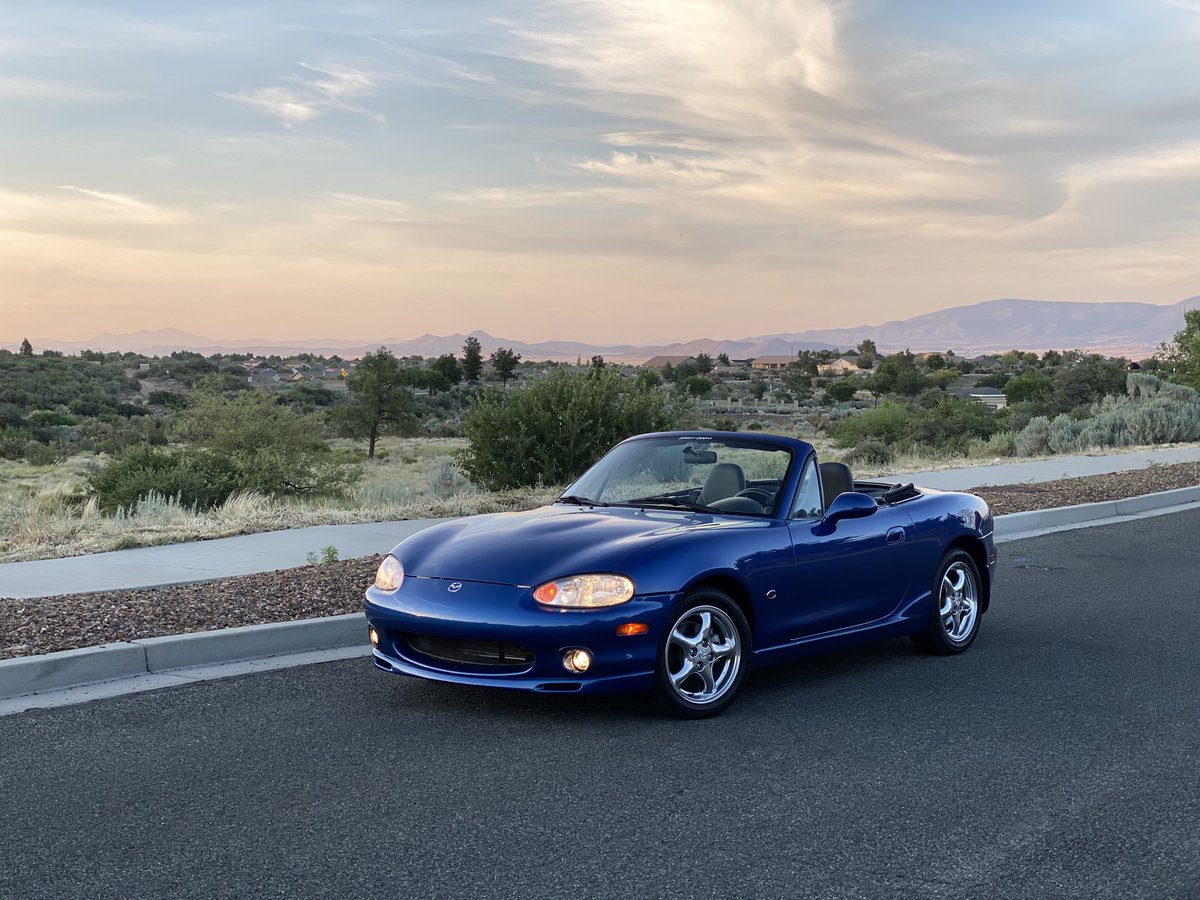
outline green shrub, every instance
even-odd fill
[[[862,442],[847,454],[846,459],[850,465],[868,465],[879,466],[889,464],[893,459],[893,454],[886,444],[881,441],[869,439]]]
[[[28,445],[33,439],[33,433],[27,429],[10,427],[0,427],[0,458],[17,460],[23,458]]]
[[[846,448],[856,447],[868,439],[875,439],[888,444],[896,444],[901,442],[908,430],[911,411],[901,404],[885,403],[876,409],[863,411],[862,413],[836,421],[831,421],[828,427],[829,432],[835,439],[839,447]]]
[[[615,443],[634,434],[669,429],[681,419],[685,408],[680,400],[658,390],[639,387],[608,367],[581,373],[558,370],[543,380],[532,382],[518,390],[478,392],[462,418],[461,430],[471,444],[455,456],[458,467],[475,483],[496,490],[543,484],[564,484],[577,477]]]
[[[196,399],[180,415],[176,428],[177,435],[194,447],[210,450],[232,463],[238,474],[238,489],[270,495],[312,495],[337,492],[361,476],[361,470],[354,464],[334,454],[323,436],[320,423],[315,417],[299,414],[270,394],[247,392],[231,398],[206,396]]]
[[[152,405],[156,405],[178,410],[186,408],[188,404],[188,400],[186,396],[180,393],[167,390],[151,390],[148,395],[147,402]]]
[[[986,405],[975,400],[945,395],[935,407],[915,411],[909,420],[905,436],[913,444],[965,455],[972,439],[989,439],[996,429],[996,417]]]
[[[1019,455],[1079,452],[1090,449],[1193,441],[1200,440],[1200,394],[1184,386],[1170,384],[1143,373],[1130,373],[1127,382],[1127,396],[1109,396],[1087,408],[1087,414],[1079,418],[1061,414],[1051,421],[1045,417],[1034,417],[1016,437],[1015,448]]]
[[[1014,444],[1016,455],[1021,456],[1043,455],[1050,452],[1049,440],[1050,420],[1047,416],[1035,416],[1027,424],[1015,437]]]
[[[37,441],[29,441],[26,446],[23,453],[24,459],[32,465],[41,466],[53,464],[60,457],[60,453],[56,448]]]
[[[118,509],[133,510],[141,499],[155,493],[174,498],[184,507],[206,509],[219,505],[238,488],[238,473],[231,461],[219,454],[197,449],[172,449],[137,446],[110,460],[87,477],[88,490],[97,498],[97,504],[104,512],[115,513]]]
[[[449,458],[439,458],[434,470],[429,479],[429,493],[438,500],[447,500],[470,489],[472,484],[457,469]]]
[[[986,440],[979,438],[971,440],[968,449],[968,455],[972,457],[1011,457],[1016,455],[1015,444],[1015,435],[1011,430],[998,431]]]

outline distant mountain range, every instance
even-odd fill
[[[954,351],[960,355],[1012,350],[1076,349],[1132,356],[1146,356],[1183,327],[1183,311],[1200,307],[1200,295],[1166,306],[1135,302],[1088,302],[1003,299],[952,308],[880,325],[780,333],[736,339],[703,339],[659,345],[609,345],[567,341],[525,342],[472,331],[486,354],[501,346],[511,348],[528,360],[551,359],[572,361],[598,354],[613,362],[640,363],[656,355],[726,354],[734,358],[792,354],[803,349],[849,349],[865,339],[873,339],[881,351]],[[467,334],[423,335],[417,338],[357,340],[316,338],[299,340],[208,338],[173,329],[120,334],[103,333],[90,340],[72,342],[30,338],[35,349],[125,351],[161,356],[181,349],[209,355],[223,351],[286,356],[304,352],[357,358],[384,345],[398,355],[436,356],[446,353],[460,353]],[[19,337],[6,345],[15,351],[20,341]]]

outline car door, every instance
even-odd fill
[[[805,471],[788,526],[793,548],[793,582],[791,596],[791,630],[793,639],[855,626],[885,618],[899,607],[908,592],[915,532],[912,520],[902,508],[885,506],[862,518],[841,520],[832,525],[819,515],[823,508],[803,499],[806,478],[811,477]],[[819,483],[814,462],[812,479]]]

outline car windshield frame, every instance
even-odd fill
[[[744,516],[759,519],[781,519],[798,459],[803,455],[787,443],[747,436],[722,433],[655,434],[631,439],[614,447],[570,485],[555,502],[603,507],[667,510],[725,516]],[[746,504],[735,504],[738,508],[726,509],[698,502],[707,479],[695,477],[698,467],[705,467],[709,476],[716,464],[736,461],[745,479],[743,490],[769,495],[771,505],[755,512]],[[659,473],[661,488],[648,493],[614,497],[609,491],[615,480],[624,475],[628,481],[632,471],[643,472],[657,464],[665,463],[677,471],[685,466],[687,482],[671,485],[665,474]],[[746,472],[739,462],[758,463],[760,468],[769,464],[773,456],[784,461],[777,476],[773,471],[765,478]],[[670,459],[671,454],[653,453],[681,446],[680,461]],[[707,459],[707,450],[725,451],[725,458]],[[759,451],[762,457],[747,457],[737,451]],[[686,460],[688,449],[701,460]],[[741,491],[714,502],[729,501]]]

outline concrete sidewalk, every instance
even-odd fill
[[[386,552],[403,539],[441,520],[428,519],[355,525],[322,526],[80,556],[0,565],[0,597],[24,598],[181,584],[303,566],[309,553],[320,554],[325,546],[334,546],[343,560]],[[958,490],[985,485],[1044,482],[1064,478],[1141,469],[1150,465],[1200,461],[1200,445],[1107,456],[1066,456],[1040,461],[897,475],[893,479],[939,489]]]
[[[879,480],[912,481],[919,485],[942,490],[962,490],[974,487],[1054,481],[1060,479],[1144,469],[1150,466],[1200,461],[1200,446],[1193,445],[1157,450],[1142,451],[1111,455],[1091,455],[1059,456],[1037,461],[950,469],[920,473],[909,473]]]
[[[309,552],[320,557],[324,547],[334,546],[342,560],[385,553],[407,537],[444,519],[426,519],[372,524],[318,526],[64,558],[0,564],[0,598],[26,598],[183,584],[305,566]]]

